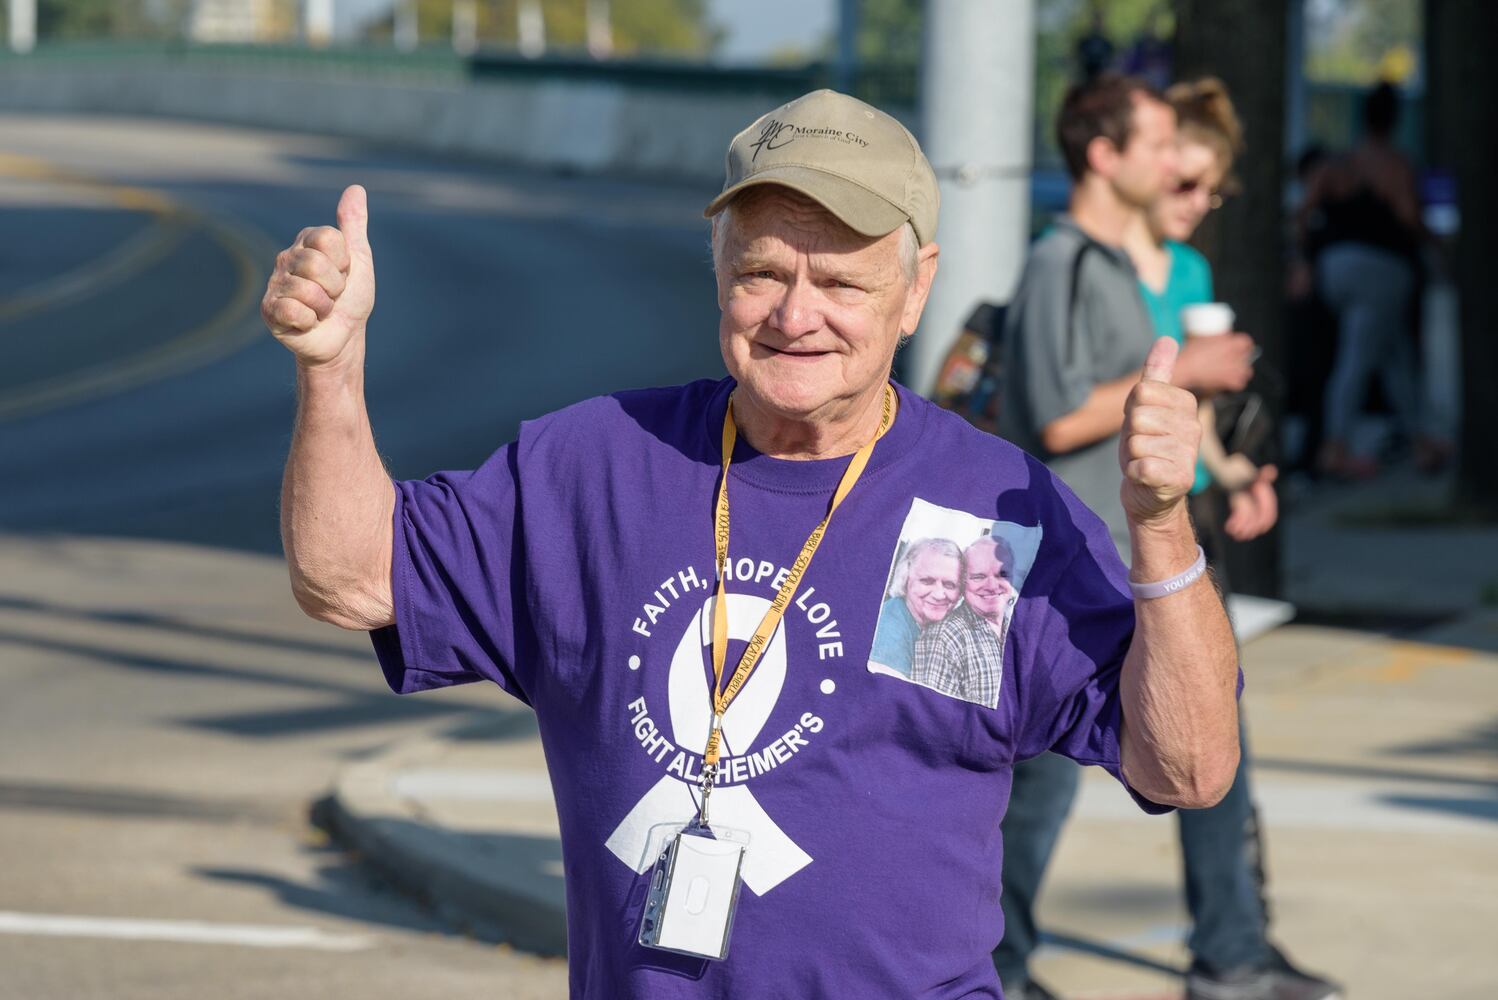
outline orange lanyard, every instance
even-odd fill
[[[720,755],[723,716],[746,682],[779,625],[826,531],[833,514],[861,476],[872,454],[875,445],[893,423],[896,400],[892,387],[885,384],[881,422],[875,436],[854,454],[834,494],[827,514],[811,533],[750,640],[727,686],[723,686],[728,634],[725,585],[730,519],[727,489],[729,468],[737,434],[731,397],[725,415],[722,439],[722,475],[715,510],[715,537],[718,583],[713,613],[712,651],[715,683],[714,687],[712,727],[704,756],[705,768],[715,769]]]

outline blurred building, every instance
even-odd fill
[[[192,41],[207,43],[248,43],[286,40],[295,28],[296,2],[285,0],[194,0],[188,24],[188,34]]]

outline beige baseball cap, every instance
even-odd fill
[[[853,97],[825,89],[804,95],[762,116],[733,139],[727,152],[725,188],[704,210],[704,218],[718,214],[742,190],[760,184],[781,184],[814,200],[855,231],[870,237],[884,236],[910,221],[921,246],[934,240],[940,199],[935,174],[912,134],[893,117]]]

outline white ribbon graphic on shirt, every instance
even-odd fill
[[[761,896],[814,860],[780,829],[745,785],[718,785],[711,794],[711,822],[750,833],[742,870],[744,884]],[[673,656],[668,679],[669,713],[674,743],[680,748],[700,747],[705,743],[711,722],[711,700],[703,656],[705,647],[710,647],[714,597],[709,597],[687,628]],[[639,873],[645,873],[656,859],[647,849],[652,828],[662,824],[687,822],[699,809],[699,786],[667,774],[644,795],[605,842],[610,852]],[[724,758],[748,751],[776,705],[788,670],[783,623],[773,636],[757,666],[723,718]],[[769,606],[769,600],[752,595],[732,594],[727,597],[728,636],[741,642],[750,639]]]

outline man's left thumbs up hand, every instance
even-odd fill
[[[1140,382],[1133,388],[1125,404],[1125,418],[1120,437],[1120,463],[1124,477],[1121,496],[1123,508],[1131,523],[1139,525],[1158,521],[1177,510],[1193,485],[1201,431],[1197,416],[1197,399],[1191,392],[1170,384],[1179,347],[1174,340],[1163,336],[1155,341],[1145,362]]]

